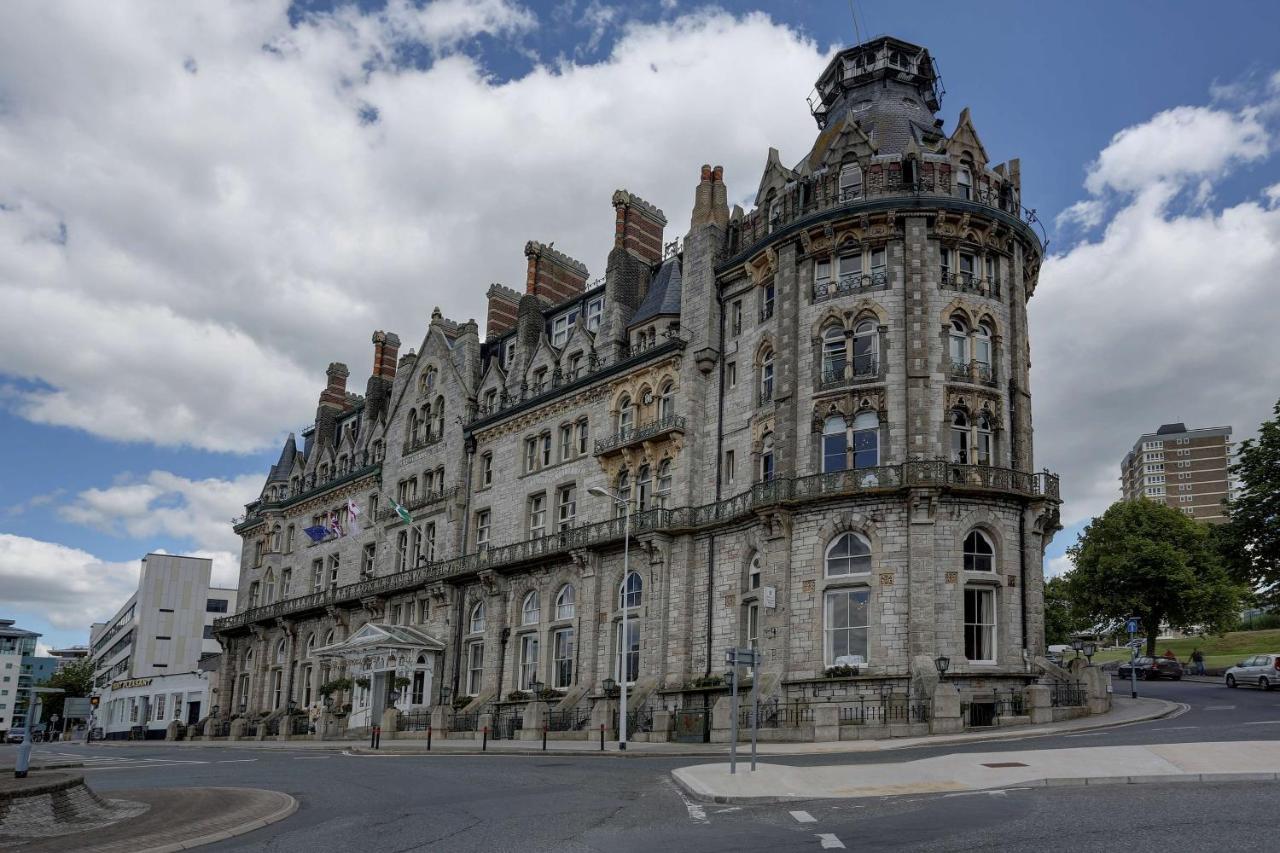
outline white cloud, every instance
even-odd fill
[[[213,478],[192,480],[164,471],[152,471],[144,478],[121,482],[106,488],[94,488],[80,492],[73,501],[58,510],[64,520],[93,527],[109,534],[145,539],[164,536],[184,540],[208,552],[194,556],[228,555],[239,551],[240,541],[229,521],[242,512],[244,504],[256,497],[261,490],[262,478],[259,474],[244,475],[231,480]]]
[[[623,185],[668,211],[670,236],[684,232],[701,163],[723,163],[735,196],[750,193],[771,143],[798,159],[815,134],[802,97],[827,59],[810,40],[764,16],[701,11],[653,25],[628,24],[603,62],[539,66],[520,79],[497,82],[475,59],[450,49],[476,32],[516,40],[536,24],[524,7],[490,0],[417,5],[397,1],[375,16],[359,17],[350,6],[288,26],[286,0],[186,6],[132,3],[85,8],[66,4],[3,4],[0,12],[0,305],[0,363],[12,378],[0,397],[27,418],[119,439],[220,450],[261,450],[312,414],[328,361],[345,360],[352,368],[351,389],[361,392],[371,359],[368,332],[384,327],[416,346],[435,304],[454,318],[483,317],[487,283],[523,281],[525,239],[551,240],[601,274],[613,231],[610,192]],[[417,39],[438,57],[429,70],[395,67],[388,60]],[[744,125],[737,91],[771,107]],[[768,52],[768,64],[739,60]]]
[[[1085,229],[1093,228],[1102,222],[1106,212],[1105,204],[1097,199],[1084,199],[1073,204],[1064,210],[1056,217],[1055,222],[1059,228],[1073,225],[1077,225]]]
[[[1061,554],[1048,560],[1044,569],[1044,575],[1046,579],[1063,575],[1074,568],[1074,564],[1071,559],[1067,554]]]
[[[1090,168],[1085,184],[1090,193],[1099,194],[1107,188],[1123,192],[1136,192],[1159,182],[1218,176],[1236,163],[1253,161],[1265,157],[1268,151],[1269,135],[1255,108],[1246,108],[1236,113],[1200,106],[1180,106],[1159,113],[1146,122],[1117,132]]]
[[[55,627],[87,633],[90,623],[108,618],[136,589],[140,566],[140,561],[114,562],[102,561],[86,551],[26,537],[0,533],[0,589],[4,590],[4,605],[14,611],[44,616]]]
[[[1126,192],[1096,240],[1082,242],[1046,260],[1030,307],[1037,462],[1064,473],[1064,523],[1071,524],[1096,514],[1119,497],[1119,463],[1138,436],[1168,422],[1183,421],[1192,426],[1233,426],[1237,439],[1251,434],[1267,415],[1276,399],[1275,365],[1280,363],[1280,303],[1274,298],[1275,271],[1280,262],[1280,207],[1251,200],[1215,206],[1214,192],[1232,164],[1264,157],[1270,132],[1257,118],[1263,110],[1251,106],[1231,114],[1202,107],[1177,107],[1116,135],[1099,157],[1086,184],[1091,191],[1122,190]]]

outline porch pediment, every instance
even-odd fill
[[[423,652],[441,652],[445,649],[444,643],[423,631],[409,626],[366,623],[350,637],[340,642],[319,648],[314,651],[315,656],[322,658],[356,660],[372,655],[379,656],[388,653],[397,653],[402,657]]]

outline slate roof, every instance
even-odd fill
[[[645,297],[631,321],[632,326],[662,315],[679,315],[681,308],[682,284],[682,274],[678,256],[674,256],[664,261],[655,275]]]
[[[290,433],[285,443],[278,461],[271,469],[266,482],[288,481],[297,452],[296,442],[294,434]]]

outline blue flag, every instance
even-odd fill
[[[310,537],[313,542],[321,542],[332,532],[325,526],[322,525],[312,526],[313,527],[304,528],[303,532]]]

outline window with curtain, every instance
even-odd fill
[[[976,588],[966,588],[964,592],[964,617],[965,655],[970,662],[995,663],[996,659],[995,643],[996,637],[995,610],[995,590]]]
[[[869,542],[862,535],[852,532],[845,532],[832,541],[827,549],[825,557],[825,569],[827,577],[838,577],[847,575],[867,573],[871,571],[871,551]]]
[[[861,377],[875,375],[878,370],[878,330],[876,321],[867,319],[859,322],[855,327],[853,339],[853,368],[855,376]]]
[[[878,446],[879,430],[878,414],[873,411],[863,411],[856,416],[852,428],[852,441],[854,457],[853,467],[859,469],[875,467],[879,464]]]
[[[822,468],[823,472],[836,472],[845,470],[848,465],[848,454],[847,425],[843,416],[833,415],[826,419],[823,432],[823,457]]]
[[[994,567],[994,547],[986,534],[979,530],[975,529],[968,533],[963,544],[963,567],[965,571],[977,571],[992,572]]]
[[[847,354],[844,327],[833,325],[824,330],[822,337],[822,382],[836,382],[843,378]]]
[[[869,591],[861,589],[829,591],[825,596],[824,619],[825,661],[828,666],[853,659],[865,664],[868,658],[868,613]]]

